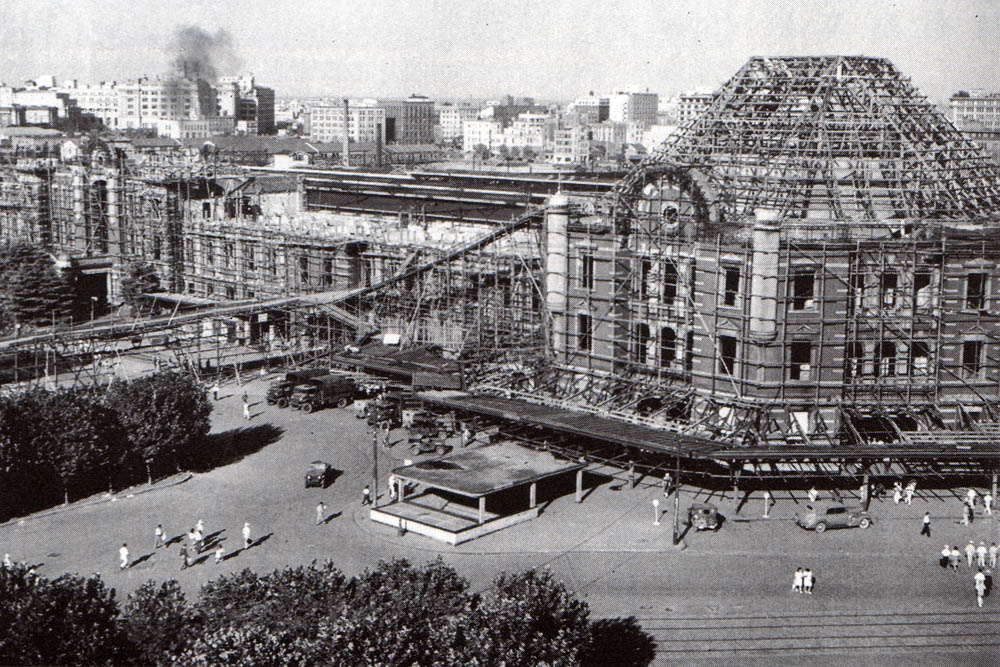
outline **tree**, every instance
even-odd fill
[[[0,248],[0,298],[2,302],[3,320],[8,324],[46,324],[52,322],[53,316],[57,320],[67,319],[73,311],[75,296],[73,285],[67,277],[58,271],[51,256],[41,249],[24,243],[12,243]]]
[[[573,596],[561,582],[554,581],[548,572],[529,570],[519,574],[500,573],[471,615],[469,627],[472,634],[474,647],[471,651],[480,664],[537,665],[577,665],[589,639],[589,610],[587,605]]]
[[[143,664],[154,664],[162,660],[164,656],[180,654],[190,646],[194,637],[197,620],[193,611],[188,605],[178,583],[174,580],[168,580],[157,587],[156,582],[148,581],[129,596],[124,608],[123,625],[131,644],[135,646]]]
[[[522,154],[525,160],[532,160],[536,155],[535,150],[530,146],[525,146],[522,150]]]
[[[173,657],[168,663],[180,667],[308,667],[332,664],[324,655],[318,642],[298,636],[292,632],[279,630],[257,623],[241,626],[228,626],[212,631],[195,641],[191,646]]]
[[[519,158],[521,156],[522,152],[521,148],[517,146],[512,146],[510,149],[510,158],[515,159]]]
[[[622,618],[600,619],[590,624],[590,638],[582,658],[582,667],[601,667],[612,664],[621,667],[647,667],[655,658],[655,642],[652,636],[641,628],[634,617]]]
[[[510,155],[510,148],[504,144],[499,146],[497,152],[504,160],[509,159]]]
[[[140,305],[143,294],[161,291],[160,279],[154,267],[150,263],[139,260],[128,263],[125,269],[125,274],[121,281],[121,294],[124,302],[129,306],[136,307]]]
[[[83,494],[111,487],[112,473],[123,465],[129,456],[124,432],[116,414],[106,406],[88,389],[63,389],[53,392],[41,391],[24,394],[21,399],[34,416],[32,438],[35,449],[56,474],[61,482],[65,502],[69,501],[70,491]]]
[[[381,562],[375,570],[367,571],[350,586],[350,598],[330,630],[331,658],[334,664],[467,664],[462,628],[465,624],[465,616],[472,598],[467,591],[468,583],[439,558],[421,567],[413,567],[405,558]]]
[[[483,160],[490,156],[490,150],[486,145],[482,144],[475,145],[473,150],[475,155],[478,159]]]
[[[39,577],[21,565],[10,568],[0,568],[0,649],[0,664],[9,665],[119,664],[130,658],[131,650],[118,622],[119,613],[114,591],[106,588],[99,576],[84,578],[74,575],[65,575],[54,580]]]
[[[118,415],[132,449],[146,464],[150,480],[154,469],[176,471],[181,466],[204,461],[214,453],[204,451],[203,445],[210,428],[209,418],[212,408],[207,398],[205,388],[192,376],[171,371],[166,371],[128,382],[116,382],[108,389],[106,402]]]

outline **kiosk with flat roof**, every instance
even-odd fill
[[[455,545],[537,517],[539,513],[539,484],[546,483],[554,490],[566,482],[566,478],[575,473],[575,499],[582,502],[584,463],[564,459],[547,452],[530,449],[510,441],[459,451],[449,455],[397,468],[392,471],[396,488],[394,502],[371,509],[372,520]]]

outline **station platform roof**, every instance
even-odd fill
[[[440,458],[428,460],[394,469],[392,474],[404,480],[447,491],[471,498],[477,498],[583,468],[586,464],[558,458],[552,454],[523,447],[511,442],[504,442],[495,444],[461,450]]]
[[[522,423],[550,428],[584,437],[609,441],[628,447],[653,451],[666,454],[700,458],[710,458],[713,451],[719,448],[719,443],[700,437],[604,417],[581,411],[530,402],[523,400],[453,391],[430,391],[417,393],[420,399],[452,409],[476,413]]]
[[[427,391],[416,394],[421,400],[447,408],[551,429],[561,432],[614,443],[631,448],[687,458],[734,462],[743,461],[842,461],[846,459],[871,460],[877,459],[938,461],[968,461],[985,460],[1000,461],[1000,438],[991,433],[970,431],[905,432],[901,440],[883,445],[833,447],[804,443],[743,447],[730,443],[624,421],[580,411],[517,399],[455,391]]]

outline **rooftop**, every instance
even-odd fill
[[[583,468],[585,464],[561,459],[549,453],[529,449],[510,442],[504,442],[496,444],[461,450],[441,458],[433,459],[394,469],[393,474],[405,480],[475,498],[533,482],[549,477]]]

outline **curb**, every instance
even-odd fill
[[[193,472],[176,473],[176,479],[170,479],[139,490],[131,491],[123,491],[110,497],[105,494],[93,500],[83,500],[67,505],[63,505],[22,517],[16,517],[0,524],[0,529],[23,525],[29,521],[48,517],[81,508],[93,506],[98,504],[115,502],[121,499],[127,499],[135,496],[169,488],[185,483],[193,477]]]

